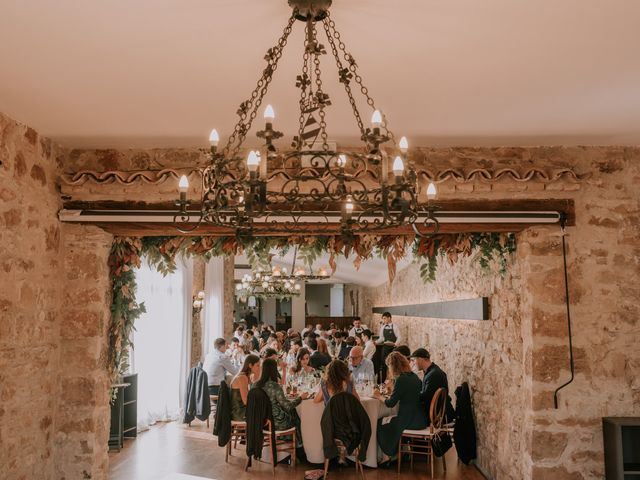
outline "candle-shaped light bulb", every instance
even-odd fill
[[[219,135],[216,129],[212,129],[209,136],[209,141],[210,145],[215,147],[218,145],[219,141]]]
[[[431,182],[428,186],[426,191],[427,197],[430,201],[431,200],[435,199],[437,192],[435,184]]]
[[[186,193],[188,189],[189,185],[188,179],[186,175],[182,175],[180,178],[179,182],[178,189],[180,193]]]
[[[382,122],[382,116],[380,111],[379,110],[375,110],[372,115],[371,120],[372,125],[374,128],[378,128],[381,126]]]
[[[343,168],[345,167],[347,162],[347,158],[346,155],[342,154],[341,153],[336,161],[336,162],[339,168]]]
[[[294,289],[297,291],[300,291],[301,289],[301,285],[297,283],[294,285]]]
[[[398,177],[402,176],[404,171],[404,164],[402,159],[400,156],[396,156],[393,163],[392,169],[395,176]]]
[[[399,143],[400,152],[405,153],[408,151],[408,142],[407,138],[403,136],[400,140]]]
[[[264,114],[264,118],[267,122],[268,123],[272,123],[275,118],[275,113],[273,108],[269,103],[265,109]]]
[[[349,217],[353,212],[354,208],[353,200],[351,196],[349,195],[346,200],[345,209],[346,212]]]
[[[328,276],[328,272],[326,268],[324,267],[320,267],[318,271],[318,275],[321,276]]]
[[[259,152],[251,150],[247,158],[247,166],[250,172],[255,172],[257,171],[260,164],[260,157]]]

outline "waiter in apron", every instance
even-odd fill
[[[381,381],[386,380],[387,367],[385,362],[387,357],[400,342],[401,338],[400,331],[397,325],[393,323],[391,314],[388,311],[382,314],[382,323],[380,326],[379,335],[377,343],[383,345],[380,370],[381,374]]]

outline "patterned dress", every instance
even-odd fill
[[[295,409],[301,402],[301,398],[299,397],[294,400],[288,400],[285,396],[282,386],[274,381],[268,381],[262,388],[267,394],[270,400],[272,407],[274,421],[276,430],[285,430],[297,426],[297,415]]]

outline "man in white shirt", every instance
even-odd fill
[[[349,336],[355,337],[357,336],[361,336],[364,330],[368,328],[366,325],[363,325],[360,319],[356,319],[353,323],[353,327],[349,330]]]
[[[385,361],[387,357],[393,350],[396,346],[400,344],[401,338],[400,331],[397,325],[393,323],[391,314],[389,312],[385,312],[382,316],[383,323],[381,324],[379,332],[379,337],[377,341],[378,344],[384,344],[383,348],[381,362],[381,371],[383,380],[386,379],[386,373],[387,369]]]
[[[323,329],[321,324],[316,324],[316,327],[314,333],[319,337],[323,336],[322,335]]]
[[[354,346],[349,353],[349,368],[352,373],[352,377],[355,382],[360,376],[364,379],[374,379],[374,366],[372,361],[364,357],[363,350],[360,346]]]
[[[369,329],[365,329],[361,336],[364,343],[364,347],[363,352],[365,358],[372,360],[376,352],[376,348],[375,344],[372,339],[372,333]]]
[[[244,326],[240,325],[236,330],[234,333],[234,337],[238,339],[240,345],[243,346],[245,342],[244,333]]]
[[[220,383],[224,380],[227,373],[233,375],[237,373],[239,368],[234,365],[230,357],[225,354],[226,348],[226,342],[223,338],[219,338],[214,341],[214,348],[206,357],[202,368],[207,372],[209,391],[210,395],[217,395],[219,391]]]

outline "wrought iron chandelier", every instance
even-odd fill
[[[354,58],[346,49],[329,11],[331,0],[288,0],[293,11],[279,40],[264,56],[267,64],[250,97],[241,103],[237,111],[239,119],[225,146],[219,151],[219,134],[214,128],[210,135],[209,163],[202,171],[202,196],[198,211],[189,210],[187,177],[183,176],[179,183],[180,199],[175,203],[179,209],[173,221],[181,232],[192,232],[202,224],[233,228],[237,235],[258,234],[262,231],[305,234],[323,234],[337,224],[341,234],[347,236],[410,224],[417,234],[437,232],[439,225],[435,215],[436,186],[431,182],[426,190],[427,204],[418,202],[419,186],[414,165],[407,159],[408,143],[404,136],[398,143],[388,126],[386,116],[378,110],[363,81]],[[298,131],[288,151],[279,152],[274,142],[284,135],[273,127],[275,114],[270,104],[264,110],[265,127],[255,134],[264,141],[264,149],[251,151],[243,158],[241,150],[265,97],[296,20],[305,23],[305,38],[301,72],[297,75],[295,85],[300,90]],[[323,86],[321,60],[328,52],[332,55],[337,67],[337,78],[345,89],[363,144],[361,150],[341,151],[329,141],[325,111],[332,103]],[[356,89],[361,93],[372,112],[370,128],[365,126],[354,95]],[[320,42],[318,31],[324,31],[328,48]],[[392,143],[391,154],[381,146],[388,142]]]

